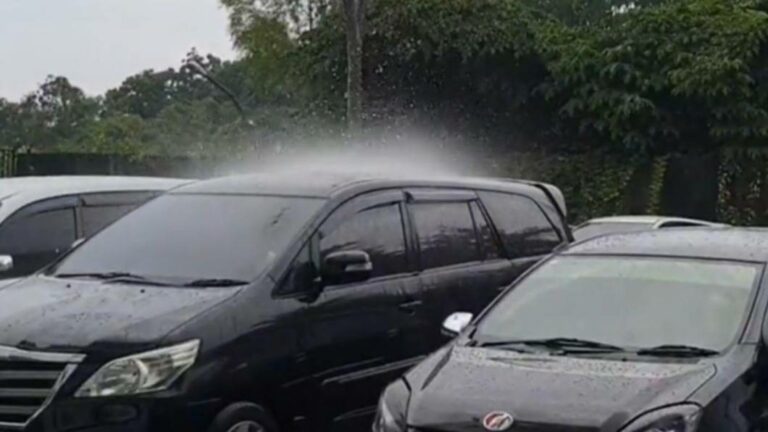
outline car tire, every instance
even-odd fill
[[[278,432],[279,430],[276,422],[272,416],[261,406],[249,403],[235,403],[227,407],[218,414],[207,431],[210,432]]]

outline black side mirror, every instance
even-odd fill
[[[372,275],[373,265],[370,257],[367,252],[360,250],[337,251],[329,254],[323,259],[323,281],[327,284],[339,284],[357,282],[367,280]]]

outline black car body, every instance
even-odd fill
[[[551,186],[509,181],[457,179],[420,181],[370,180],[332,176],[271,176],[228,177],[184,186],[153,200],[88,240],[46,272],[0,291],[0,429],[39,431],[195,431],[266,430],[319,430],[370,425],[379,393],[385,385],[444,343],[440,323],[446,314],[459,310],[479,311],[524,270],[567,240],[562,196]]]
[[[374,432],[574,431],[620,432],[742,432],[767,430],[766,403],[768,372],[765,339],[768,296],[764,274],[768,256],[768,230],[688,228],[608,236],[577,244],[547,259],[520,279],[486,311],[464,329],[456,339],[389,386],[382,397]]]

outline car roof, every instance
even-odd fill
[[[565,255],[617,255],[682,257],[760,262],[768,262],[768,229],[759,228],[705,227],[686,227],[617,234],[601,236],[573,244],[561,253]]]
[[[26,177],[0,178],[0,213],[7,213],[10,207],[14,209],[31,202],[65,195],[119,191],[165,191],[189,182],[189,180],[166,178],[119,176],[32,176]]]
[[[634,224],[642,224],[653,225],[665,222],[679,222],[694,223],[702,225],[711,226],[719,225],[719,224],[707,221],[687,218],[651,215],[624,215],[622,216],[615,216],[595,218],[587,221],[583,224],[613,223]]]
[[[541,190],[524,181],[505,179],[498,179],[471,177],[421,177],[417,175],[410,177],[387,177],[386,175],[315,172],[293,172],[267,173],[232,176],[197,182],[177,189],[172,193],[250,194],[265,194],[327,198],[353,190],[395,187],[451,187],[501,190],[544,195]]]

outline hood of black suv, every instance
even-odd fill
[[[122,346],[150,345],[161,341],[170,332],[204,311],[237,293],[238,288],[213,288],[209,289],[162,287],[104,283],[99,281],[67,280],[42,277],[32,277],[0,289],[0,345],[33,350],[50,350],[66,352],[86,352],[102,344],[109,347]]]
[[[647,409],[683,401],[715,374],[715,367],[709,362],[670,363],[623,361],[590,358],[524,354],[494,349],[458,347],[447,350],[442,359],[426,362],[420,366],[430,370],[414,370],[407,377],[413,393],[408,411],[408,423],[420,430],[455,432],[484,431],[481,420],[491,412],[509,412],[517,425],[536,431],[599,430],[607,425],[621,425],[637,414]]]

